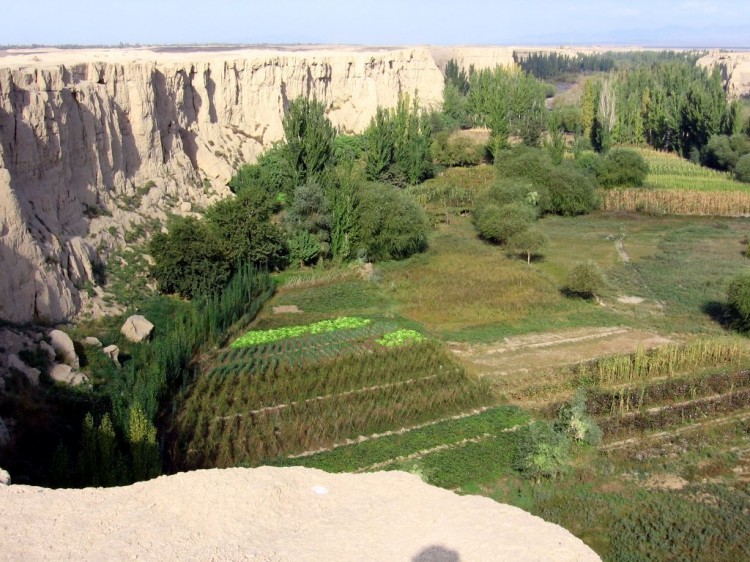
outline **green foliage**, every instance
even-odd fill
[[[432,155],[435,163],[450,167],[478,165],[481,162],[484,148],[478,145],[470,139],[462,136],[452,136],[447,132],[440,132],[435,135],[432,146]]]
[[[305,184],[309,180],[318,180],[322,173],[334,163],[334,144],[336,136],[336,131],[326,116],[323,104],[314,99],[299,97],[291,101],[285,112],[282,122],[285,138],[284,152],[289,164],[294,171],[295,185]]]
[[[398,185],[406,183],[414,185],[431,176],[433,172],[431,149],[431,132],[428,116],[419,109],[419,103],[416,95],[411,106],[408,94],[400,97],[397,107],[390,111],[379,107],[368,128],[365,132],[365,144],[366,178],[371,181],[385,181]]]
[[[525,71],[542,80],[556,79],[571,74],[576,74],[586,72],[608,72],[615,67],[615,56],[612,52],[590,54],[578,53],[574,56],[553,52],[543,52],[521,53],[514,51],[513,56],[516,63]]]
[[[231,190],[238,195],[249,189],[260,191],[267,194],[275,201],[282,194],[291,195],[296,183],[296,174],[287,156],[284,143],[277,143],[258,157],[256,164],[244,164],[231,179],[228,184]]]
[[[217,238],[222,241],[225,254],[225,261],[232,265],[240,263],[250,263],[270,269],[281,268],[286,262],[286,250],[281,231],[274,225],[270,223],[270,217],[276,204],[267,193],[261,190],[249,189],[241,191],[235,198],[225,199],[214,204],[206,210],[205,221],[208,227]]]
[[[372,260],[402,259],[426,249],[428,228],[427,220],[421,207],[407,194],[391,186],[382,184],[365,184],[358,190],[356,207],[357,227],[354,238],[354,247],[365,252],[367,257]]]
[[[364,155],[365,143],[364,135],[348,135],[338,134],[335,138],[333,144],[333,154],[335,162],[338,164],[357,161]]]
[[[424,340],[424,336],[415,330],[407,329],[402,329],[391,332],[387,332],[375,342],[386,347],[398,347],[410,344]]]
[[[705,146],[700,150],[700,159],[701,163],[711,168],[722,171],[734,171],[739,159],[746,154],[750,153],[750,142],[746,135],[738,134],[730,136],[728,135],[713,135]]]
[[[504,244],[513,236],[529,228],[537,216],[536,209],[525,203],[511,203],[500,206],[492,203],[482,204],[475,209],[474,216],[474,223],[480,236],[485,239],[500,244]]]
[[[734,278],[729,284],[727,291],[727,301],[738,321],[738,327],[745,331],[750,329],[750,274],[744,273]]]
[[[128,437],[132,458],[132,466],[134,481],[148,480],[157,476],[161,473],[161,463],[156,438],[156,429],[137,403],[130,408],[129,414]]]
[[[539,480],[543,478],[554,478],[565,472],[568,468],[570,453],[570,441],[566,434],[555,430],[553,424],[545,421],[538,421],[518,431],[520,434],[517,439],[518,447],[518,455],[513,467],[528,478]]]
[[[745,183],[750,183],[750,154],[746,154],[739,158],[735,167],[734,172],[735,178],[739,181]]]
[[[637,151],[621,148],[610,150],[603,160],[601,166],[598,171],[597,177],[601,185],[608,188],[620,186],[634,187],[638,187],[642,186],[649,171],[648,163],[644,159]]]
[[[256,330],[250,331],[235,340],[229,347],[237,349],[264,344],[289,338],[293,338],[300,337],[304,335],[330,332],[361,327],[371,323],[370,319],[354,317],[340,317],[330,320],[326,320],[306,325],[290,326],[276,329],[256,331]]]
[[[284,220],[285,226],[290,236],[290,258],[305,265],[326,257],[330,256],[330,240],[331,214],[322,188],[317,182],[309,181],[305,184],[298,186],[294,192],[294,198],[286,213]]]
[[[556,427],[570,436],[576,442],[582,442],[592,446],[600,443],[602,436],[602,431],[598,426],[595,419],[587,414],[586,392],[579,388],[572,402],[562,407],[558,415],[556,422]]]
[[[230,277],[231,269],[224,243],[205,221],[200,221],[192,217],[174,217],[168,225],[169,233],[165,234],[161,232],[155,234],[148,245],[149,253],[155,260],[151,272],[157,283],[159,291],[167,293],[178,293],[183,296],[189,298],[198,293],[212,293],[222,289]]]
[[[551,117],[555,119],[564,132],[570,134],[579,133],[583,128],[583,113],[581,107],[567,106],[552,109]]]
[[[537,258],[541,256],[549,244],[548,238],[540,231],[534,228],[529,228],[515,233],[507,240],[506,247],[509,253],[524,256],[530,265],[532,258]]]
[[[577,263],[569,273],[567,277],[563,288],[564,292],[571,295],[589,299],[594,297],[596,293],[604,287],[604,278],[597,264],[592,259],[586,261]]]

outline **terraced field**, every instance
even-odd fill
[[[402,340],[398,346],[387,345],[382,337],[399,333],[388,321],[373,321],[357,327],[282,339],[268,343],[221,351],[205,361],[209,366],[184,398],[175,430],[179,436],[179,448],[174,455],[184,467],[255,465],[267,460],[332,445],[340,441],[391,429],[395,426],[416,425],[483,406],[491,401],[487,386],[467,376],[458,362],[438,342]]]

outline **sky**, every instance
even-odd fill
[[[328,0],[77,0],[71,3],[57,0],[0,0],[0,45],[35,44],[53,45],[182,44],[230,43],[234,44],[291,43],[363,44],[371,45],[460,44],[531,45],[584,44],[588,43],[635,44],[647,46],[750,47],[750,0],[632,0],[625,2],[580,0],[576,1],[500,0]]]

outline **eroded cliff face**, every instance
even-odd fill
[[[81,288],[95,281],[96,266],[121,239],[124,231],[147,216],[164,217],[166,211],[179,212],[229,195],[225,184],[235,169],[283,137],[282,118],[286,104],[299,95],[314,96],[326,105],[331,121],[344,133],[362,132],[379,106],[393,107],[401,93],[417,93],[423,107],[436,108],[442,99],[442,75],[426,47],[394,50],[293,52],[256,50],[196,51],[115,50],[6,52],[0,59],[0,264],[0,318],[17,322],[39,321],[54,322],[69,319],[81,308]]]
[[[698,65],[711,69],[717,65],[721,68],[727,94],[734,99],[750,96],[750,52],[715,52],[707,55],[698,60]]]

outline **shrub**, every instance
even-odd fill
[[[587,414],[586,401],[586,393],[580,388],[571,403],[560,409],[556,426],[560,429],[572,437],[575,441],[582,442],[592,445],[598,445],[602,437],[602,432],[594,418]]]
[[[307,183],[296,188],[294,192],[294,198],[287,211],[284,221],[286,227],[291,237],[291,259],[303,263],[309,264],[317,259],[327,257],[330,252],[330,239],[331,215],[322,189],[316,181],[308,181]]]
[[[577,167],[588,173],[593,177],[597,177],[599,174],[602,167],[602,158],[600,154],[592,150],[584,150],[579,153],[574,162]]]
[[[452,167],[463,166],[472,166],[480,163],[484,151],[483,147],[479,146],[466,137],[456,136],[452,136],[447,132],[441,132],[435,135],[432,146],[432,155],[436,164]]]
[[[600,204],[596,194],[595,185],[592,179],[585,173],[577,169],[570,162],[564,162],[551,170],[544,185],[550,190],[550,212],[561,215],[568,216],[587,214],[597,209]]]
[[[555,430],[551,423],[544,421],[538,421],[518,432],[518,455],[514,464],[514,468],[526,476],[538,480],[545,478],[552,478],[561,474],[567,469],[569,458],[570,442],[566,434]]]
[[[750,329],[750,274],[746,273],[732,279],[727,290],[727,300],[730,307],[736,318],[738,328],[744,331]]]
[[[525,203],[536,208],[539,215],[550,207],[550,197],[548,189],[543,186],[536,186],[531,182],[527,180],[516,178],[501,179],[494,182],[487,191],[484,196],[485,200],[500,206],[512,203]]]
[[[529,228],[536,218],[536,209],[525,203],[510,203],[502,206],[492,203],[480,205],[475,211],[474,218],[475,225],[481,237],[492,242],[502,244],[506,242],[513,236]]]
[[[734,170],[734,173],[737,180],[746,183],[750,183],[750,154],[746,154],[738,160]]]
[[[648,165],[644,158],[638,153],[633,150],[618,148],[610,150],[603,160],[597,175],[600,184],[604,187],[615,187],[619,186],[638,187],[642,186],[648,173],[649,169]]]
[[[597,264],[592,259],[576,264],[567,277],[563,290],[568,295],[591,299],[604,285],[604,278]]]
[[[427,248],[428,223],[422,208],[407,194],[389,185],[372,183],[363,185],[357,193],[355,240],[355,246],[373,260],[402,259]]]

